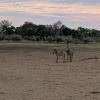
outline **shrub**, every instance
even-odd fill
[[[32,37],[26,36],[22,37],[26,40],[32,40]]]
[[[43,39],[41,40],[46,41],[47,39],[47,37],[43,37]]]
[[[36,41],[40,41],[41,40],[40,36],[36,36]]]
[[[3,40],[4,40],[5,36],[2,34],[0,34],[0,41]]]
[[[65,39],[65,43],[73,43],[74,41],[73,37],[71,36],[67,36]]]
[[[22,38],[20,35],[15,35],[17,34],[13,35],[10,36],[11,40],[15,41],[19,41],[23,39]]]
[[[54,42],[54,41],[58,43],[60,42],[64,42],[65,38],[65,36],[49,36],[45,39],[50,42]]]
[[[50,42],[56,41],[55,40],[53,36],[49,36],[45,39]]]
[[[78,39],[73,39],[73,43],[76,44],[78,44],[82,42]]]
[[[64,40],[64,36],[55,36],[55,40],[57,43],[65,41]]]
[[[9,35],[5,35],[4,40],[11,40],[11,37]]]
[[[99,37],[95,39],[96,42],[100,42],[100,37]]]
[[[32,36],[32,40],[35,41],[37,40],[37,37],[36,36]]]
[[[84,44],[91,43],[89,42],[94,42],[94,40],[92,38],[88,37],[84,38],[82,40]]]

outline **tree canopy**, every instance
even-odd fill
[[[61,21],[58,21],[52,25],[37,25],[31,22],[25,21],[27,22],[22,23],[24,24],[18,27],[13,26],[12,23],[7,20],[2,20],[0,23],[0,40],[8,39],[9,41],[13,36],[13,39],[15,35],[15,41],[16,39],[20,40],[20,39],[34,40],[37,41],[35,40],[40,40],[55,41],[62,41],[67,38],[67,40],[70,36],[70,39],[74,40],[78,39],[76,40],[82,41],[87,40],[91,41],[92,40],[96,41],[96,40],[100,41],[100,30],[92,29],[85,28],[81,27],[79,27],[76,29],[72,29],[63,24]],[[19,38],[21,38],[19,39],[17,38]]]

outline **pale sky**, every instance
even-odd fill
[[[18,26],[22,24],[26,21],[28,21],[32,22],[36,24],[52,24],[59,20],[68,27],[72,28],[76,28],[80,26],[89,28],[93,28],[98,29],[100,30],[100,0],[0,0],[0,20],[4,20],[5,19],[10,21],[14,24],[12,25]]]

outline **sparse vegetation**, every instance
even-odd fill
[[[8,20],[4,20],[0,22],[0,40],[8,40],[19,41],[23,40],[36,41],[42,41],[55,42],[59,43],[60,42],[66,42],[66,40],[70,42],[71,43],[82,43],[86,44],[92,42],[100,42],[100,32],[99,30],[91,29],[84,28],[80,27],[79,28],[75,30],[76,29],[71,29],[64,25],[59,21],[52,25],[37,25],[31,22],[26,22],[22,25],[18,27],[14,27],[11,22],[8,21]]]
[[[12,44],[6,43],[0,43],[0,89],[1,87],[0,94],[0,100],[12,100],[10,99],[20,100],[61,100],[58,98],[65,98],[62,100],[71,100],[75,98],[75,100],[81,100],[83,96],[83,100],[94,100],[94,97],[99,97],[100,93],[99,87],[100,79],[99,81],[100,73],[100,59],[96,59],[95,58],[96,55],[99,58],[100,58],[100,49],[92,49],[78,48],[72,63],[68,62],[69,63],[62,63],[62,56],[58,63],[55,62],[55,56],[52,55],[51,52],[47,52],[54,47],[58,47],[57,46],[61,47],[61,44],[52,45],[51,43],[47,45],[43,44],[41,46],[40,42],[37,46],[37,43],[33,44],[34,43],[16,43],[18,44],[10,43]],[[88,44],[81,44],[82,47],[84,46],[82,45],[90,45]],[[52,48],[50,49],[46,48],[42,48],[44,47],[48,47]],[[76,44],[75,43],[75,47],[78,45],[80,45],[80,44]]]

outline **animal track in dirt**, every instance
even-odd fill
[[[90,94],[100,94],[100,91],[91,91]]]
[[[0,94],[4,95],[2,94],[9,94],[3,90],[0,90]]]

